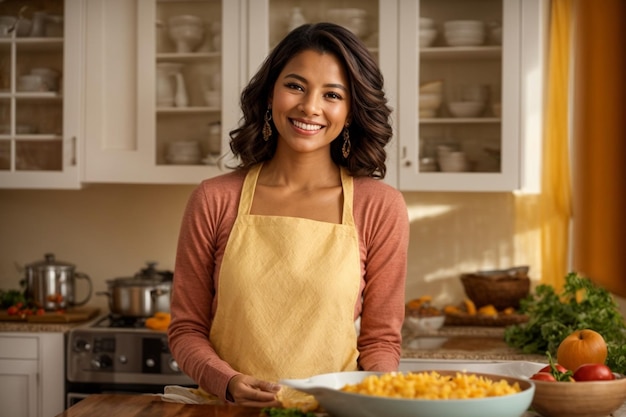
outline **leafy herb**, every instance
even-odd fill
[[[309,412],[304,412],[297,408],[286,408],[270,407],[266,407],[261,410],[261,416],[270,417],[316,417],[316,414]]]
[[[26,299],[23,291],[12,289],[8,290],[0,290],[0,308],[5,309],[12,306],[16,305],[19,303],[26,304]]]
[[[576,330],[591,329],[601,334],[607,343],[608,353],[606,364],[615,372],[626,374],[626,324],[612,295],[607,290],[596,285],[588,278],[572,272],[566,276],[563,291],[559,295],[551,285],[541,284],[536,287],[534,294],[530,294],[520,302],[520,312],[529,316],[528,322],[510,326],[505,329],[505,340],[509,346],[521,349],[524,353],[535,354],[543,354],[547,352],[555,355],[562,340]]]

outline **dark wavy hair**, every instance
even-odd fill
[[[351,148],[348,158],[344,158],[341,151],[343,141],[342,134],[332,141],[330,146],[331,158],[337,164],[346,167],[352,176],[368,176],[376,178],[384,178],[386,171],[386,153],[385,148],[392,136],[392,128],[390,122],[391,109],[387,104],[388,100],[385,95],[383,77],[377,64],[361,40],[346,28],[332,23],[305,24],[291,31],[269,54],[258,71],[241,93],[240,104],[243,114],[238,127],[229,132],[231,152],[240,159],[237,168],[248,168],[257,163],[271,159],[276,151],[277,141],[276,128],[271,120],[271,126],[274,133],[266,143],[262,137],[264,118],[274,86],[280,73],[289,61],[300,52],[307,50],[333,54],[343,63],[347,73],[351,95],[351,115],[349,129]]]

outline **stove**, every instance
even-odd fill
[[[180,370],[169,349],[166,332],[153,330],[145,328],[145,319],[135,319],[106,315],[69,331],[67,342],[66,372],[67,382],[67,407],[92,393],[130,392],[135,393],[161,393],[166,385],[196,386],[195,382]]]

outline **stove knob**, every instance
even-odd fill
[[[111,368],[112,366],[112,360],[109,356],[105,355],[102,355],[98,357],[91,360],[91,364],[94,368],[99,369],[104,369]]]
[[[149,359],[146,359],[145,363],[148,368],[153,368],[156,364],[155,360],[151,358],[147,358]]]
[[[169,361],[169,366],[172,371],[176,372],[180,372],[180,369],[176,361],[172,357]]]
[[[83,339],[78,339],[77,341],[76,339],[74,346],[76,351],[87,351],[91,350],[91,345],[87,340]]]
[[[120,363],[125,364],[129,361],[128,360],[126,356],[124,355],[120,355],[118,359]]]

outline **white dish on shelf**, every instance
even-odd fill
[[[17,84],[17,90],[24,92],[46,92],[51,90],[45,81],[45,79],[42,75],[32,74],[26,74],[18,77]]]
[[[481,114],[484,109],[485,105],[483,102],[475,101],[458,101],[454,102],[448,102],[448,108],[451,114],[455,117],[477,117]]]
[[[438,110],[441,105],[443,99],[440,94],[430,93],[425,94],[419,94],[419,109],[422,110],[430,109],[431,110]]]
[[[431,46],[435,40],[437,36],[437,30],[434,28],[420,28],[419,33],[419,42],[420,48],[425,48]]]

